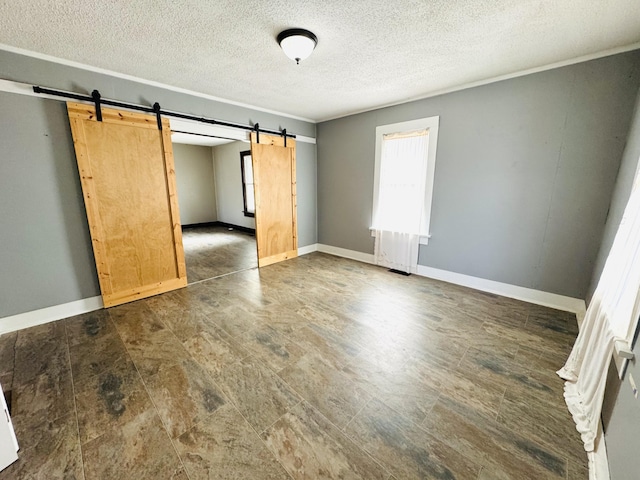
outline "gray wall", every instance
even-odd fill
[[[213,165],[211,158],[212,148],[204,146],[173,143],[173,152],[174,156],[180,218],[182,225],[190,225],[202,223],[213,222],[217,220],[216,205],[216,196]]]
[[[0,144],[3,148],[0,163],[0,265],[0,317],[99,295],[99,289],[67,114],[64,103],[0,92]]]
[[[317,209],[317,174],[316,145],[307,143],[296,142],[296,161],[297,215],[298,239],[298,246],[301,247],[312,245],[318,242]]]
[[[162,88],[50,62],[22,55],[0,50],[0,78],[18,82],[22,82],[86,94],[98,89],[104,98],[152,106],[154,102],[159,102],[163,109],[205,116],[216,119],[245,124],[259,123],[262,128],[278,130],[284,128],[291,133],[315,137],[315,124],[211,100]]]
[[[611,478],[613,480],[622,480],[637,478],[640,467],[638,428],[640,430],[640,402],[634,398],[628,380],[629,375],[633,376],[637,386],[640,381],[640,365],[637,360],[640,355],[640,346],[637,341],[633,348],[636,358],[628,367],[624,382],[621,384],[617,377],[615,368],[610,369],[603,408],[603,417]],[[590,296],[595,289],[631,192],[632,185],[639,165],[640,153],[640,91],[635,106],[635,114],[629,134],[613,196],[598,259],[589,291]]]
[[[255,229],[255,221],[253,217],[244,216],[244,209],[240,155],[241,151],[250,150],[250,144],[242,141],[237,141],[217,146],[212,149],[218,204],[218,220],[225,223]]]
[[[501,282],[579,298],[585,298],[598,250],[640,79],[640,51],[627,53],[326,122],[318,124],[318,227],[320,243],[373,254],[373,240],[370,235],[374,166],[375,126],[439,115],[440,123],[429,246],[421,246],[419,264]]]
[[[66,110],[63,102],[0,92],[0,142],[2,154],[0,161],[0,244],[0,318],[98,295],[99,290]],[[164,108],[245,124],[259,122],[263,128],[276,129],[282,127],[293,133],[315,137],[315,124],[226,104],[190,95],[61,65],[0,50],[0,78],[83,93],[98,89],[103,97],[150,105],[157,101]],[[310,243],[316,243],[315,198],[315,145],[306,145],[298,149],[298,162],[304,175],[312,176],[298,181],[298,193],[306,202],[303,208],[314,211],[312,221],[299,224],[299,237]],[[301,185],[314,185],[310,190],[302,192]]]
[[[609,207],[609,211],[601,243],[595,264],[588,293],[588,300],[593,295],[603,269],[625,208],[629,198],[638,167],[640,155],[640,91],[635,102],[635,109],[615,185]]]

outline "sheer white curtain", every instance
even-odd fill
[[[615,341],[622,340],[631,346],[640,314],[640,183],[637,178],[597,287],[590,304],[574,347],[565,365],[557,374],[565,380],[565,400],[583,440],[585,449],[589,454],[591,480],[595,480],[597,476],[593,464],[595,452],[598,448],[601,431],[598,430],[608,368],[612,357]]]
[[[379,265],[408,272],[415,272],[417,263],[421,224],[425,205],[425,186],[427,174],[428,129],[409,132],[383,135],[380,163],[379,184],[375,218],[373,224],[375,235],[375,262]]]

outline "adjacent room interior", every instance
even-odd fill
[[[249,144],[242,141],[185,134],[173,132],[172,138],[177,188],[188,282],[192,283],[257,267],[257,246],[255,240],[255,212]]]
[[[490,5],[403,1],[362,7],[337,1],[289,3],[280,12],[265,2],[124,3],[110,4],[18,1],[0,5],[0,273],[0,410],[0,478],[137,479],[502,479],[627,480],[639,471],[637,330],[640,302],[640,19],[632,0],[597,3],[501,0]]]

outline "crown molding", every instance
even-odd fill
[[[138,77],[69,60],[0,43],[0,50],[54,63],[114,77],[164,89],[205,99],[270,114],[314,124],[318,122],[314,120],[245,103],[230,100],[167,84]]]
[[[381,109],[405,104],[467,89],[477,87],[515,78],[568,66],[635,50],[640,49],[640,41],[626,46],[605,50],[597,53],[585,55],[533,68],[501,75],[438,90],[420,96],[412,97],[399,101],[360,110],[354,112],[316,120],[315,123],[320,123],[369,112]]]

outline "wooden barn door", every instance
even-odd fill
[[[251,133],[251,144],[255,197],[255,210],[256,236],[259,268],[297,256],[296,169],[295,140],[289,138],[285,147],[283,137],[260,134],[258,142],[256,133]]]
[[[101,291],[105,307],[113,306],[186,286],[186,270],[176,192],[175,177],[169,122],[163,119],[163,130],[159,131],[156,116],[102,108],[102,121],[96,120],[95,107],[71,102],[67,104]]]

